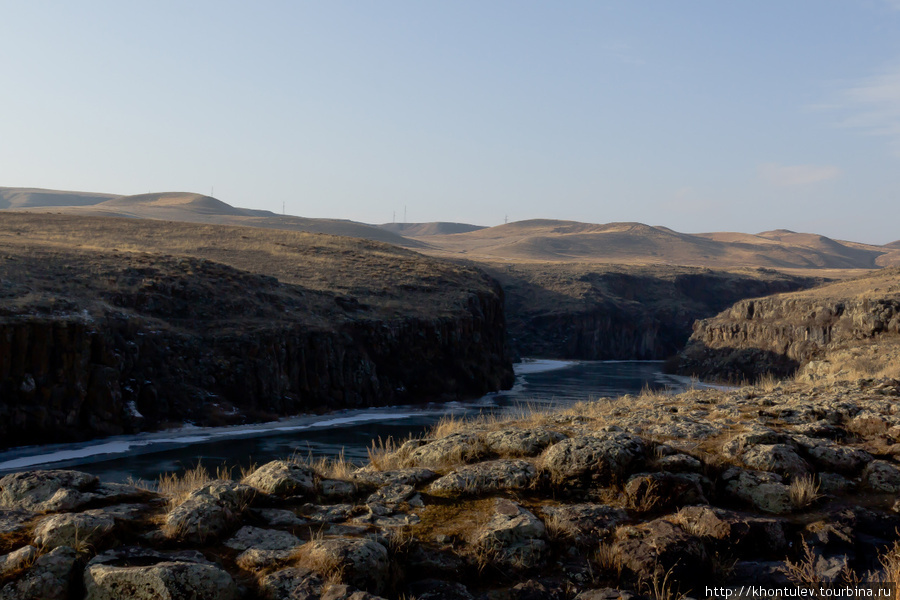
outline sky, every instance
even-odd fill
[[[667,0],[467,1],[215,1],[169,2],[0,0],[0,186],[133,194],[168,191],[210,193],[228,204],[310,217],[344,218],[368,223],[446,221],[493,225],[536,217],[596,222],[635,221],[689,232],[788,229],[877,244],[900,240],[900,0]]]

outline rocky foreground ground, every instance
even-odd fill
[[[381,598],[519,600],[705,597],[704,586],[832,581],[897,581],[900,473],[900,381],[887,379],[822,386],[788,383],[729,390],[694,390],[676,397],[653,394],[587,403],[563,410],[522,414],[519,419],[442,423],[430,437],[373,448],[370,464],[358,469],[343,463],[308,464],[298,460],[275,461],[235,479],[207,477],[200,471],[153,486],[110,484],[74,471],[32,471],[0,478],[0,599],[268,599],[374,600]]]

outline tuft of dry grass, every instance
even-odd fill
[[[822,496],[819,493],[819,484],[814,476],[809,475],[794,478],[789,487],[789,495],[791,503],[796,509],[803,509],[811,505]]]
[[[593,556],[593,561],[602,573],[614,573],[617,578],[621,576],[624,566],[622,559],[612,544],[603,541],[598,547]]]
[[[649,579],[641,579],[638,584],[638,588],[642,590],[652,600],[682,600],[686,598],[687,594],[681,591],[677,581],[672,578],[674,566],[661,575],[655,571]]]
[[[217,468],[215,475],[211,474],[199,461],[197,466],[179,473],[167,473],[160,476],[156,484],[156,492],[167,498],[171,508],[184,501],[190,493],[216,480],[232,480],[232,468],[221,466]]]

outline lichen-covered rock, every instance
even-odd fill
[[[196,554],[192,557],[183,552],[178,556],[168,556],[153,551],[124,549],[110,551],[97,556],[89,562],[84,572],[85,600],[149,600],[187,598],[194,600],[234,600],[238,595],[238,589],[232,578],[227,572]]]
[[[0,579],[4,578],[13,573],[24,568],[32,562],[38,555],[38,548],[28,545],[0,557]]]
[[[798,455],[794,447],[786,444],[758,444],[747,449],[739,456],[743,465],[751,469],[774,472],[782,475],[795,477],[806,475],[810,472],[810,465]]]
[[[686,527],[695,535],[703,539],[716,541],[725,551],[739,552],[758,557],[763,556],[782,557],[788,546],[784,519],[772,517],[761,517],[739,513],[735,511],[706,506],[683,507],[674,517],[668,518]]]
[[[235,558],[235,562],[238,567],[246,571],[255,572],[262,570],[285,565],[294,555],[297,549],[293,548],[282,550],[267,550],[251,547],[244,551]]]
[[[624,432],[611,431],[594,433],[567,439],[551,446],[542,454],[543,464],[556,482],[582,483],[588,480],[606,483],[615,475],[623,476],[642,463],[645,447],[644,442],[640,437]]]
[[[389,573],[389,564],[387,548],[372,539],[340,537],[311,541],[302,546],[298,554],[299,563],[324,575],[340,573],[341,582],[378,594],[386,587]]]
[[[293,567],[276,571],[261,578],[259,583],[260,595],[266,600],[318,600],[325,582],[322,576],[310,569],[301,567]]]
[[[414,498],[418,495],[415,489],[412,485],[398,484],[390,484],[379,489],[370,495],[366,500],[366,505],[379,504],[389,507],[394,507],[400,504],[407,503],[411,501],[415,502]],[[421,497],[417,503],[421,505]]]
[[[38,557],[33,566],[20,578],[5,585],[0,591],[0,600],[68,600],[72,598],[70,592],[77,556],[76,551],[68,547],[58,547],[48,553]]]
[[[893,464],[889,462],[881,460],[874,460],[867,465],[863,473],[862,478],[868,488],[876,492],[893,493],[900,492],[900,470]]]
[[[606,539],[612,534],[616,527],[628,520],[628,515],[625,510],[602,504],[591,503],[549,506],[542,507],[541,511],[545,516],[545,524],[553,519],[553,529],[564,535],[571,535],[576,543],[583,545],[595,545],[598,541]]]
[[[454,433],[447,436],[429,442],[411,451],[408,457],[409,462],[417,466],[438,467],[466,462],[470,458],[478,453],[478,433]]]
[[[621,590],[614,588],[603,588],[599,589],[587,590],[578,594],[574,600],[645,600],[646,597],[629,590]]]
[[[302,525],[308,521],[299,517],[291,510],[267,508],[260,508],[258,509],[253,509],[252,513],[256,515],[267,523],[268,525],[276,527],[288,527]]]
[[[115,521],[112,516],[105,514],[101,511],[89,511],[84,513],[66,513],[53,515],[45,518],[40,521],[34,531],[34,544],[40,547],[54,548],[60,546],[69,546],[75,548],[87,546],[95,546],[115,528]]]
[[[245,525],[223,544],[227,547],[241,551],[251,548],[262,550],[287,550],[304,544],[299,538],[287,531],[259,528]]]
[[[319,486],[322,497],[328,500],[349,500],[356,496],[359,487],[353,482],[340,480],[325,479],[320,482]]]
[[[417,486],[431,481],[439,477],[439,474],[429,469],[420,467],[383,471],[374,470],[370,465],[359,469],[352,475],[352,480],[361,485],[375,488],[395,484]]]
[[[28,530],[30,526],[31,521],[36,517],[36,513],[22,510],[14,510],[0,509],[0,537],[4,537],[15,536]]]
[[[832,444],[822,443],[806,447],[805,452],[815,467],[819,470],[834,472],[849,476],[856,476],[873,458],[868,452],[854,448]]]
[[[424,579],[409,584],[409,594],[417,600],[476,600],[467,587],[458,581],[450,581],[439,579]]]
[[[202,543],[219,537],[231,529],[236,523],[240,515],[247,506],[254,493],[253,488],[231,481],[216,481],[191,492],[185,500],[166,515],[164,528],[168,536],[191,542]]]
[[[509,428],[491,432],[485,435],[484,443],[488,451],[503,456],[511,457],[520,456],[530,457],[540,454],[545,448],[566,438],[564,434],[542,427],[535,428]]]
[[[624,526],[617,531],[613,549],[624,566],[641,578],[648,580],[669,574],[674,582],[687,578],[693,582],[709,570],[709,558],[705,548],[701,541],[678,526],[664,519],[658,519],[636,526]]]
[[[77,471],[61,470],[48,470],[46,471],[29,471],[10,474],[0,478],[0,507],[41,512],[52,510],[68,510],[76,507],[78,503],[60,503],[59,498],[74,492],[82,492],[97,485],[98,477]],[[58,496],[56,501],[53,496]]]
[[[269,494],[280,495],[296,495],[313,496],[316,491],[316,476],[314,471],[309,467],[288,461],[277,460],[268,463],[260,467],[243,480],[245,484]]]
[[[500,490],[517,490],[526,489],[532,482],[537,475],[537,471],[533,464],[525,460],[514,459],[489,461],[463,466],[438,479],[431,484],[430,489],[431,493],[448,494],[460,493],[477,495]]]
[[[319,600],[386,600],[383,598],[344,584],[325,585]]]
[[[660,470],[668,472],[697,472],[701,470],[703,466],[699,460],[686,454],[676,453],[656,459],[656,465]]]
[[[663,473],[643,473],[635,475],[629,479],[625,486],[625,493],[632,507],[648,510],[653,509],[661,509],[692,504],[705,504],[709,502],[707,495],[713,488],[712,482],[702,475],[695,473]]]
[[[749,471],[737,468],[731,468],[722,475],[726,491],[738,498],[753,505],[763,511],[775,514],[783,514],[791,511],[793,507],[790,498],[789,487],[783,483],[780,475],[763,471]]]
[[[542,521],[529,511],[506,499],[497,499],[494,504],[493,517],[477,532],[474,543],[485,551],[493,562],[508,568],[529,568],[539,565],[546,556],[548,546],[544,539],[546,535],[546,529]]]
[[[722,446],[722,453],[726,456],[732,458],[739,458],[749,447],[760,445],[766,445],[783,444],[789,440],[787,435],[767,427],[755,426],[749,430],[738,434]]]

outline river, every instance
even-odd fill
[[[122,482],[132,479],[155,480],[163,473],[180,471],[194,466],[200,461],[211,469],[224,465],[232,467],[259,464],[298,453],[315,457],[344,455],[347,459],[362,462],[367,458],[366,450],[375,438],[401,439],[424,432],[446,414],[461,417],[515,410],[527,406],[563,406],[574,402],[639,393],[644,388],[669,390],[676,393],[692,384],[688,378],[664,374],[659,361],[567,361],[527,359],[515,366],[516,383],[512,390],[488,395],[473,401],[339,411],[325,415],[304,415],[267,423],[229,427],[203,428],[186,425],[180,429],[105,438],[82,443],[23,447],[0,452],[0,474],[36,468],[72,468],[98,475],[105,481]]]

